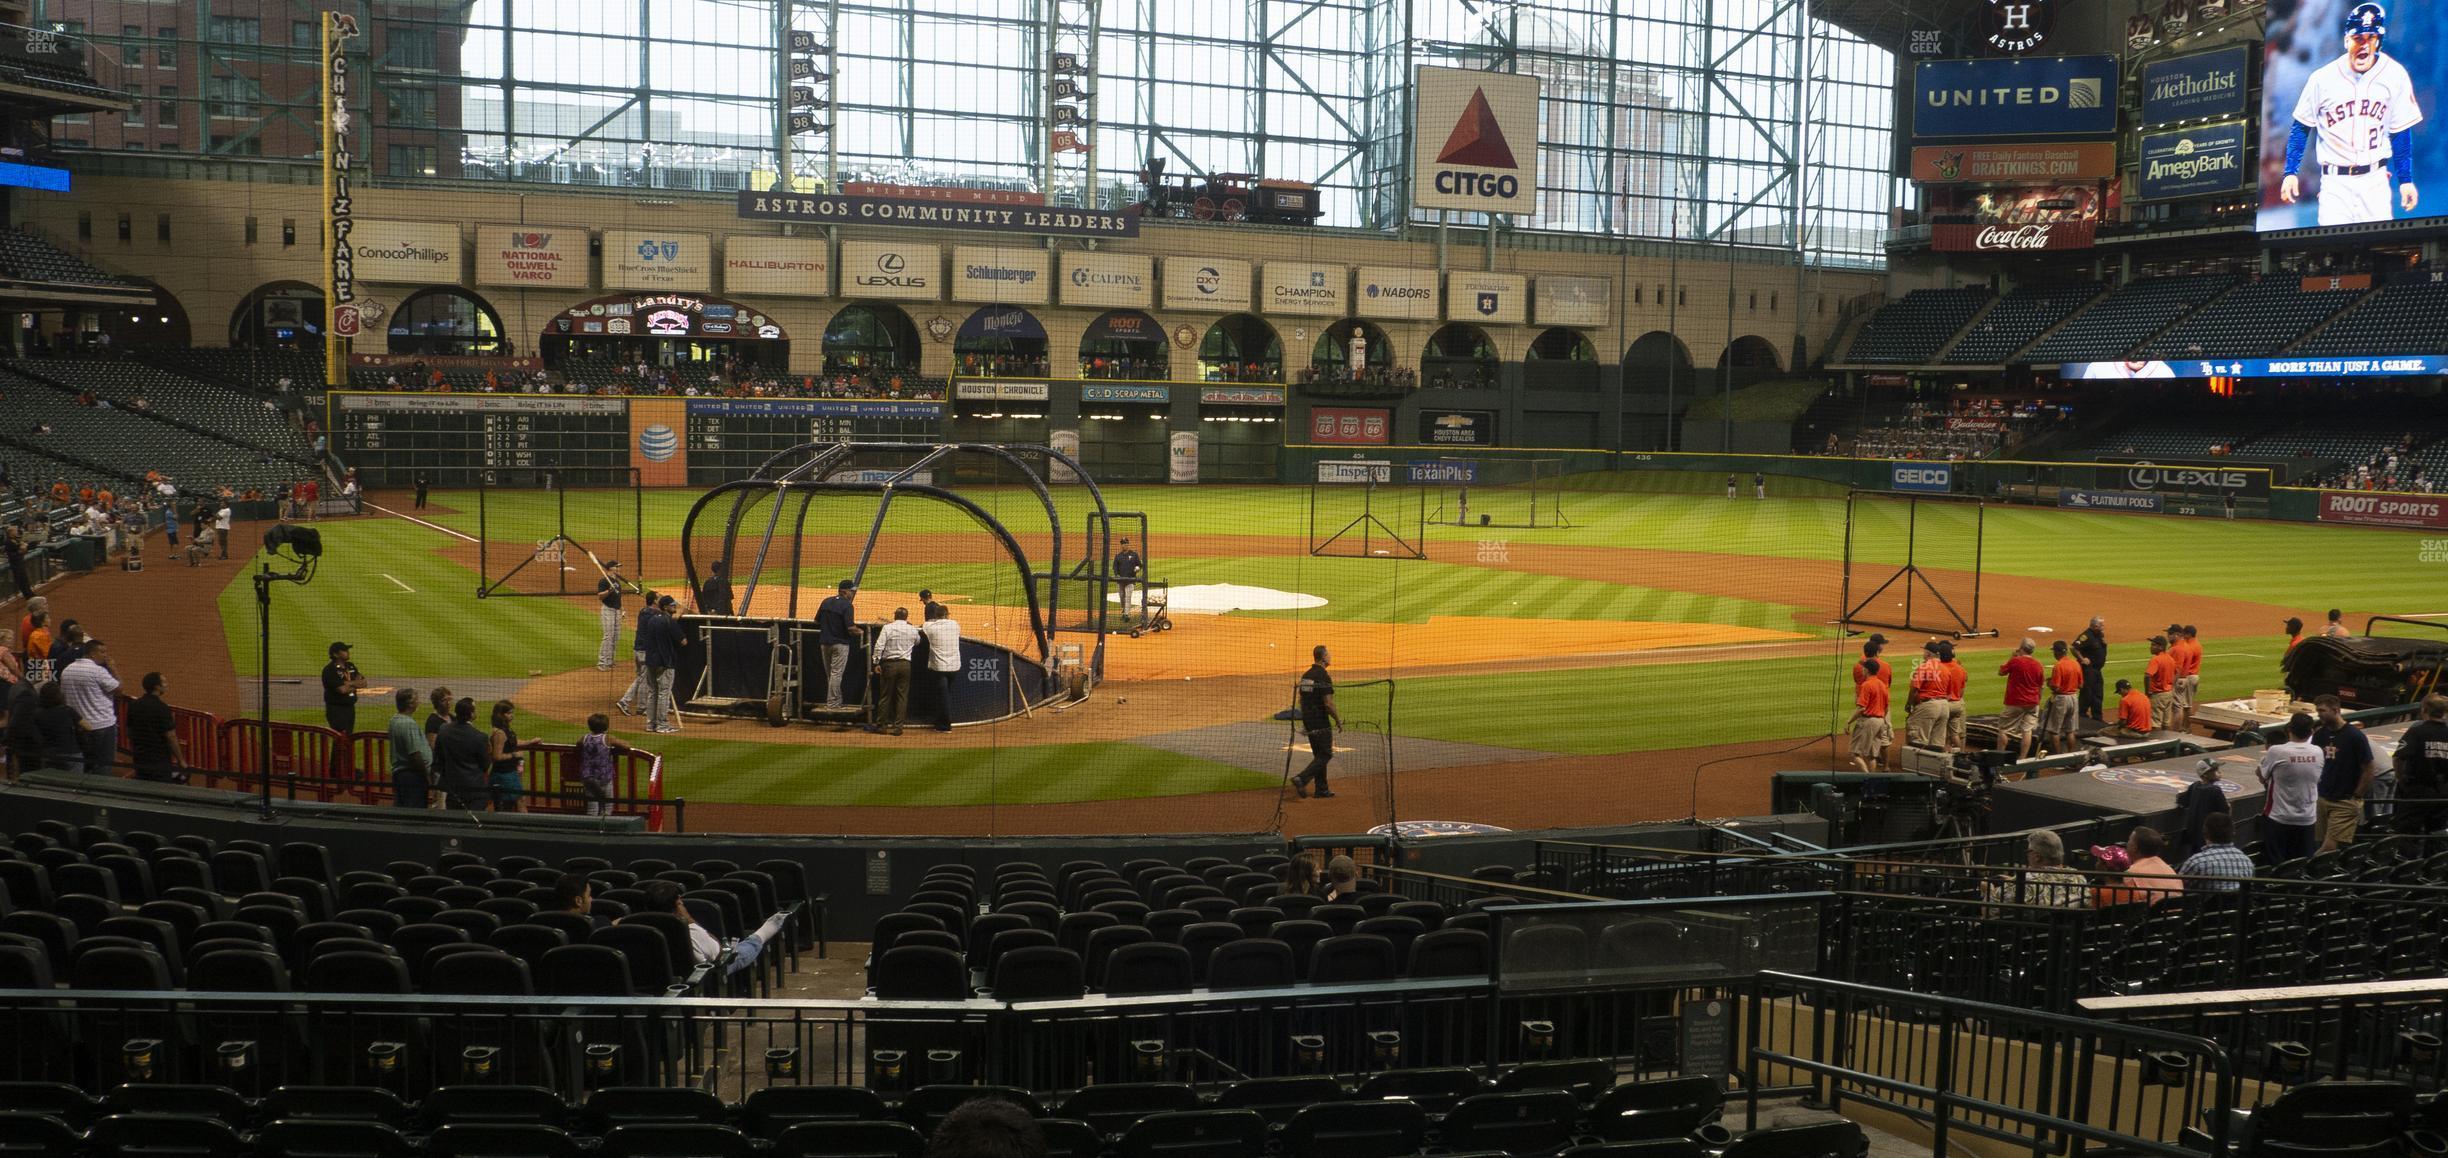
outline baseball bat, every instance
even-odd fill
[[[582,546],[582,551],[597,570],[600,576],[608,579],[612,578],[600,560],[592,550]],[[615,580],[615,586],[620,589],[634,593],[642,591],[641,585],[636,580]]]

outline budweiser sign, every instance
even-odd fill
[[[1933,250],[1951,252],[2064,250],[2090,248],[2093,244],[2096,223],[2088,219],[2019,225],[1940,224],[1933,228]]]

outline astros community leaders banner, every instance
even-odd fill
[[[774,296],[825,297],[831,295],[831,265],[828,243],[821,239],[731,235],[723,240],[723,291],[730,295],[755,294]]]
[[[1169,257],[1164,259],[1161,294],[1163,308],[1228,312],[1241,312],[1251,309],[1251,264],[1244,260],[1198,257]]]
[[[1922,61],[1914,69],[1912,134],[1915,139],[1950,138],[1989,140],[2044,136],[2110,138],[2117,133],[2119,62],[2115,56],[2094,56]]]
[[[1033,206],[1015,206],[901,197],[853,196],[742,190],[737,196],[737,216],[747,219],[895,226],[1018,234],[1095,237],[1137,237],[1140,218],[1136,209],[1108,212]]]
[[[1417,208],[1524,214],[1537,211],[1539,77],[1419,65],[1414,72],[1412,125],[1413,155],[1411,201]]]
[[[476,233],[475,283],[479,285],[551,288],[584,288],[589,284],[589,232],[581,228],[520,225],[478,225]]]

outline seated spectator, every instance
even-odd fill
[[[688,922],[692,959],[701,966],[728,960],[723,969],[726,975],[744,970],[756,961],[762,950],[779,934],[784,914],[776,912],[754,931],[732,943],[729,957],[725,959],[725,948],[711,933],[696,923],[683,901],[681,887],[673,882],[656,880],[644,883],[644,899],[639,911],[670,913]]]
[[[2203,847],[2186,860],[2179,871],[2187,880],[2189,890],[2197,892],[2234,892],[2241,889],[2240,881],[2254,876],[2255,867],[2249,856],[2233,843],[2233,819],[2227,812],[2212,812],[2204,818],[2202,827]]]
[[[2034,830],[2026,836],[2026,872],[2017,877],[2000,880],[1989,886],[1990,900],[2003,903],[2018,903],[2046,908],[2077,909],[2090,904],[2090,884],[2085,876],[2065,867],[2063,839],[2050,830]]]
[[[1328,861],[1325,871],[1325,886],[1321,895],[1327,903],[1339,903],[1350,902],[1360,890],[1356,863],[1350,857],[1339,855]]]
[[[599,928],[608,926],[611,922],[593,913],[591,882],[576,872],[562,872],[553,884],[556,910],[587,918],[593,926]]]
[[[2148,826],[2139,826],[2132,830],[2125,847],[2130,857],[2124,876],[2097,888],[2094,904],[2102,908],[2134,903],[2151,904],[2181,896],[2186,884],[2164,858],[2166,845],[2163,835]]]

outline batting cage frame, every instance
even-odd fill
[[[479,575],[476,597],[592,595],[604,573],[603,559],[608,556],[642,568],[644,555],[642,475],[638,468],[542,468],[534,470],[531,485],[517,485],[530,474],[525,470],[487,471],[477,486]],[[515,541],[509,537],[513,520],[494,492],[514,492],[531,495],[540,488],[552,496],[552,534],[535,539],[520,531]],[[626,492],[628,527],[580,527],[573,530],[568,503],[573,490],[583,493]],[[519,589],[512,581],[536,564],[548,564],[554,573],[550,589]],[[572,590],[567,556],[572,548],[592,564],[595,575]],[[493,565],[497,558],[518,560],[496,577]],[[633,578],[622,581],[624,591],[643,592],[640,582]],[[504,553],[499,547],[524,546],[524,553]],[[533,506],[532,496],[521,505]]]
[[[1847,495],[1839,627],[1849,633],[1860,627],[1948,635],[1958,639],[1996,637],[1999,630],[1981,625],[1980,602],[1982,584],[1986,502],[1977,495],[1914,494],[1855,489]],[[1971,508],[1971,561],[1968,592],[1958,589],[1952,599],[1922,562],[1931,548],[1923,541],[1944,532],[1920,525],[1923,506],[1938,510]],[[1863,548],[1862,519],[1865,504],[1904,505],[1904,553],[1901,564],[1858,557]],[[1866,617],[1864,613],[1900,587],[1901,616]],[[1893,567],[1878,584],[1856,597],[1855,567],[1870,568],[1873,575]]]
[[[1380,460],[1324,460],[1317,462],[1308,497],[1307,548],[1310,556],[1363,558],[1380,557],[1426,559],[1427,492],[1421,487],[1396,484],[1393,463]],[[1346,498],[1340,503],[1321,503],[1324,496],[1358,494],[1357,501]]]
[[[1555,458],[1497,458],[1442,457],[1406,463],[1408,478],[1413,485],[1437,487],[1437,499],[1426,520],[1437,525],[1520,529],[1569,528],[1575,525],[1561,504],[1563,460]]]

